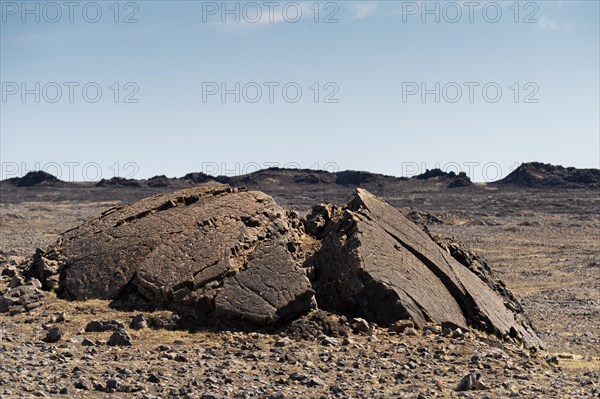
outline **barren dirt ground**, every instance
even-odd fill
[[[560,397],[600,397],[597,387],[600,364],[600,195],[598,191],[574,189],[568,190],[476,187],[436,191],[376,192],[404,212],[417,209],[432,215],[425,223],[431,231],[456,238],[484,257],[518,298],[547,346],[548,353],[531,358],[519,351],[524,363],[514,366],[527,376],[529,364],[536,374],[535,383],[507,372],[506,361],[488,354],[489,364],[478,368],[504,370],[504,376],[493,380],[499,390],[486,391],[489,397]],[[339,383],[339,388],[351,397],[390,397],[397,394],[398,376],[391,371],[387,372],[396,390],[386,388],[386,382],[376,371],[395,366],[384,361],[388,357],[421,365],[416,359],[420,342],[416,337],[395,338],[382,330],[371,336],[352,336],[349,345],[325,349],[322,345],[302,342],[288,347],[275,346],[278,337],[225,332],[196,334],[147,329],[133,334],[136,345],[125,353],[103,352],[102,362],[116,373],[152,372],[168,384],[151,392],[159,397],[171,395],[198,397],[211,386],[219,386],[218,394],[229,397],[239,391],[235,384],[246,381],[248,388],[261,385],[263,379],[276,383],[278,371],[286,381],[294,368],[286,357],[297,359],[306,373],[307,367],[299,357],[308,357],[316,365],[321,357],[333,357],[339,369],[357,362],[356,373],[343,377],[360,385],[353,391]],[[159,191],[126,188],[90,189],[86,192],[34,187],[0,193],[0,260],[4,263],[32,255],[36,247],[46,248],[62,232],[114,205],[134,200]],[[36,322],[61,311],[67,312],[66,337],[76,337],[80,329],[91,319],[117,318],[127,322],[132,315],[109,309],[104,302],[66,303],[51,296],[46,307],[34,315],[0,316],[0,397],[58,396],[61,380],[25,394],[11,389],[16,383],[8,381],[3,372],[9,370],[16,348],[27,354],[45,334]],[[421,398],[452,396],[451,387],[474,365],[448,361],[444,372],[434,372],[409,380],[414,389],[407,391]],[[175,392],[178,371],[184,374],[190,371],[187,361],[170,365],[163,364],[169,352],[176,352],[185,358],[198,358],[205,367],[216,357],[214,364],[237,371],[233,388],[223,388],[218,370],[203,374],[198,386]],[[263,189],[283,205],[306,213],[308,204],[326,199],[344,202],[349,199],[351,190],[340,192],[293,192],[277,187]],[[321,379],[297,385],[282,384],[284,397],[343,396],[333,388],[323,371],[315,368]],[[460,352],[455,359],[468,359],[486,349],[480,338],[470,337],[446,344],[430,337],[421,337],[433,347],[437,345],[452,360],[452,351]],[[54,358],[37,361],[25,356],[17,368],[27,375],[39,375],[27,371],[49,368]],[[52,368],[52,373],[75,373],[83,378],[88,372],[101,379],[104,374],[85,368],[73,371],[68,358]],[[85,392],[65,383],[71,397],[104,397],[105,393],[95,392],[92,383]],[[560,369],[554,369],[543,360],[546,355],[557,356]],[[253,344],[265,350],[265,357],[249,358]],[[490,350],[504,351],[517,350],[494,342]],[[268,390],[240,397],[268,397]],[[231,345],[230,350],[214,349],[225,342]],[[150,354],[158,363],[139,361]],[[516,381],[515,386],[502,386],[506,379]],[[176,348],[154,349],[161,344],[172,346]],[[234,365],[243,358],[248,366]],[[70,356],[50,351],[57,358]],[[364,356],[374,356],[373,365]],[[536,384],[547,387],[536,391]],[[86,336],[90,340],[107,338]],[[129,371],[119,371],[119,365]]]

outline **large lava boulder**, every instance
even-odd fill
[[[310,309],[314,293],[305,272],[301,267],[303,260],[300,239],[302,232],[300,220],[277,205],[272,198],[263,193],[233,189],[226,185],[215,183],[145,199],[128,206],[112,209],[72,230],[65,232],[52,251],[60,264],[59,292],[62,297],[79,300],[92,298],[115,299],[133,291],[154,304],[186,309],[200,318],[214,318],[265,326],[277,325]]]
[[[56,289],[62,298],[81,300],[95,298],[114,300],[141,298],[156,306],[174,309],[195,319],[229,323],[238,326],[276,327],[309,311],[317,303],[321,308],[387,325],[402,319],[411,319],[418,327],[427,322],[467,325],[522,342],[531,347],[540,347],[541,343],[522,314],[518,302],[481,259],[465,250],[457,243],[433,238],[384,201],[361,189],[347,206],[341,208],[324,203],[317,205],[305,220],[279,206],[266,194],[212,182],[182,191],[151,197],[127,206],[109,209],[98,217],[64,233],[55,245],[46,251],[38,251],[30,263],[29,276],[41,279],[46,289]]]
[[[383,324],[389,324],[401,319],[411,319],[418,325],[428,322],[451,322],[458,325],[471,325],[506,338],[513,338],[533,347],[539,347],[541,343],[526,320],[511,305],[512,300],[494,286],[493,281],[487,282],[470,269],[456,260],[424,231],[387,203],[364,190],[358,189],[355,197],[336,218],[332,219],[325,228],[323,247],[315,256],[316,286],[318,305],[324,308],[361,317]]]

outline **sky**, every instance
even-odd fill
[[[20,176],[32,170],[44,170],[72,182],[115,177],[148,178],[158,174],[176,178],[192,171],[232,176],[271,166],[328,170],[360,170],[408,177],[438,166],[447,171],[465,171],[474,181],[494,181],[508,174],[523,162],[535,161],[584,168],[600,168],[599,63],[600,14],[599,1],[236,1],[28,1],[1,1],[0,6],[0,137],[1,179]]]

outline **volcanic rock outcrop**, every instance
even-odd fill
[[[319,306],[386,324],[390,324],[400,319],[411,319],[418,325],[428,322],[441,322],[448,321],[460,326],[470,325],[506,338],[513,338],[533,347],[542,345],[527,321],[515,309],[513,298],[508,296],[504,286],[480,271],[481,277],[476,274],[477,266],[470,268],[460,263],[423,231],[390,205],[364,190],[358,189],[355,197],[344,210],[342,216],[332,219],[325,228],[325,237],[322,248],[315,256],[316,280],[315,284]]]
[[[117,299],[128,291],[136,291],[143,297],[159,305],[186,308],[201,319],[215,317],[225,320],[245,321],[256,325],[275,325],[310,309],[313,293],[310,283],[301,267],[302,257],[300,250],[301,225],[297,215],[287,212],[276,204],[272,198],[262,193],[233,189],[226,185],[208,184],[170,194],[151,197],[125,207],[109,209],[100,216],[64,234],[54,250],[61,265],[59,288],[62,297],[82,300],[90,298]]]
[[[55,184],[62,183],[58,178],[46,172],[42,171],[34,171],[28,172],[25,176],[18,178],[12,178],[5,180],[5,181],[10,183],[17,187],[31,187],[42,184]]]
[[[466,187],[473,185],[472,181],[470,179],[465,172],[459,172],[458,175],[453,171],[445,172],[438,168],[434,168],[423,173],[419,175],[412,177],[418,180],[441,179],[449,179],[450,183],[446,186],[449,188]]]
[[[512,185],[516,186],[540,188],[545,187],[580,188],[600,188],[600,169],[580,169],[572,167],[566,167],[536,162],[522,164],[515,170],[503,179],[494,183],[499,184]]]
[[[261,192],[232,188],[225,184],[209,183],[194,188],[148,198],[127,206],[107,210],[100,216],[64,233],[55,245],[45,252],[38,252],[30,268],[30,276],[39,276],[45,287],[56,287],[57,275],[59,296],[70,299],[102,298],[114,300],[135,295],[160,307],[174,309],[200,321],[210,320],[238,326],[275,327],[306,313],[317,305],[324,309],[387,325],[402,319],[411,319],[418,328],[429,322],[474,327],[505,338],[523,342],[529,347],[540,347],[541,343],[522,314],[519,304],[483,261],[467,252],[457,243],[432,238],[390,205],[365,190],[358,189],[354,199],[344,208],[324,203],[317,205],[305,220],[277,205],[271,197]]]

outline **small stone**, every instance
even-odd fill
[[[318,377],[311,377],[307,384],[309,388],[310,387],[324,386],[326,384]]]
[[[411,327],[408,327],[404,329],[404,335],[409,336],[417,336],[418,334],[417,330],[415,328]]]
[[[290,373],[289,379],[293,381],[302,381],[308,378],[307,376],[301,373],[295,372],[291,374]]]
[[[74,386],[76,389],[85,390],[89,390],[90,388],[89,384],[85,381],[83,380],[79,380],[81,381],[76,382]]]
[[[424,328],[424,332],[432,332],[430,333],[435,334],[439,335],[442,333],[442,329],[441,326],[437,325],[430,325],[425,327]]]
[[[151,383],[155,383],[157,384],[161,382],[160,378],[153,373],[151,373],[148,378],[147,381]]]
[[[184,356],[180,354],[177,354],[174,359],[175,361],[180,362],[187,362],[190,360]]]
[[[0,296],[0,313],[4,313],[9,311],[11,308],[16,302],[9,298],[7,298]]]
[[[559,363],[558,357],[556,356],[547,356],[545,360],[549,363],[554,365],[558,365]]]
[[[2,275],[4,276],[13,277],[19,274],[19,273],[18,269],[14,266],[6,266],[2,271]]]
[[[138,330],[149,327],[148,326],[147,321],[144,315],[145,314],[140,314],[133,316],[130,325],[130,327],[136,330]]]
[[[92,347],[90,346],[95,346],[95,343],[92,341],[86,338],[84,338],[81,344],[83,346],[87,346]]]
[[[113,333],[110,337],[107,343],[110,346],[132,346],[132,341],[131,337],[124,328],[120,328],[113,332]]]
[[[414,362],[410,361],[406,363],[405,366],[406,369],[414,370],[419,366]]]
[[[43,341],[49,343],[54,343],[59,341],[62,337],[62,332],[60,328],[58,327],[53,327],[48,330],[45,338],[43,338]]]
[[[397,333],[402,333],[408,328],[414,328],[414,322],[411,320],[398,320],[390,326],[390,330]]]
[[[335,386],[330,387],[330,391],[334,394],[338,395],[339,394],[343,394],[344,392],[344,390],[340,387],[337,385],[333,385]]]
[[[42,289],[42,284],[38,279],[34,278],[30,278],[27,283],[32,286],[36,289]]]
[[[335,338],[331,337],[326,337],[321,341],[321,345],[326,346],[339,346],[339,340]]]
[[[66,395],[70,394],[69,393],[69,389],[67,387],[63,387],[59,392],[59,394]]]
[[[503,382],[502,385],[503,388],[509,390],[513,390],[515,386],[516,385],[514,381],[510,380],[507,380]]]
[[[30,311],[39,307],[43,304],[42,303],[38,301],[34,302],[31,302],[26,304],[25,306],[25,310]]]
[[[216,377],[212,376],[210,376],[205,379],[205,383],[214,384],[216,384],[215,385],[219,383],[219,381]]]
[[[52,322],[59,323],[65,322],[66,318],[66,313],[64,312],[59,312],[52,317]]]
[[[286,337],[284,337],[276,341],[275,346],[278,347],[285,347],[291,345],[293,342],[290,338]]]
[[[365,320],[361,318],[353,318],[351,324],[352,329],[353,329],[358,332],[367,332],[370,330],[370,326],[368,322]]]
[[[452,332],[452,337],[455,338],[463,337],[464,336],[464,332],[459,327]]]
[[[86,325],[85,330],[87,332],[99,332],[114,331],[120,328],[124,330],[124,325],[120,321],[116,320],[112,320],[104,321],[93,320]]]
[[[15,288],[20,286],[24,284],[24,281],[20,276],[16,275],[11,279],[11,280],[9,284],[9,288]]]
[[[484,390],[489,388],[483,384],[481,374],[475,373],[470,373],[463,377],[456,388],[456,392],[457,391]]]

